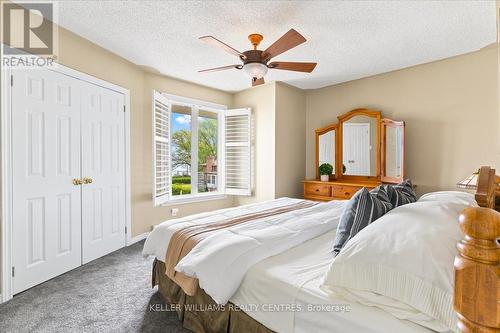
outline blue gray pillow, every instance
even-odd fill
[[[340,220],[337,230],[333,251],[336,256],[345,244],[361,230],[393,208],[384,186],[381,185],[369,192],[366,188],[359,189],[346,205],[342,214]]]
[[[405,204],[412,203],[417,201],[417,196],[414,191],[413,186],[411,180],[408,179],[396,185],[385,185],[385,189],[388,195],[390,201],[394,209],[395,208]]]

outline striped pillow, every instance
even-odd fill
[[[346,205],[343,212],[338,226],[333,251],[336,256],[345,244],[361,230],[374,221],[392,209],[392,206],[385,188],[381,185],[374,189],[370,192],[365,188],[360,189],[350,200]]]
[[[385,185],[385,189],[387,193],[393,208],[406,204],[416,202],[417,198],[416,194],[413,189],[412,181],[408,179],[396,185]]]

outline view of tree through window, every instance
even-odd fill
[[[197,121],[198,129],[198,138],[197,142],[198,150],[198,165],[195,167],[198,173],[197,188],[198,193],[217,191],[217,134],[218,130],[217,117],[217,113],[203,110],[199,110],[197,119],[192,119],[191,107],[172,105],[172,130],[171,134],[172,164],[172,196],[178,196],[191,194],[192,158],[191,154],[192,146],[192,121]]]
[[[171,136],[172,142],[171,146],[172,152],[172,192],[173,196],[191,194],[191,108],[177,105],[172,105],[172,132]]]

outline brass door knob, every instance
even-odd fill
[[[72,181],[75,186],[82,185],[82,180],[80,179],[75,179],[77,178],[73,179],[73,181]]]
[[[93,179],[88,177],[84,177],[86,178],[83,178],[83,183],[86,184],[91,184],[93,181]]]

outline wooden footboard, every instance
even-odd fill
[[[494,210],[495,200],[495,192],[497,188],[495,171],[487,167],[482,167],[480,173],[476,198],[479,204],[487,207],[473,208],[468,208],[463,211],[459,219],[460,225],[465,237],[458,245],[459,254],[455,260],[455,282],[454,305],[459,321],[459,330],[463,333],[500,333],[500,244],[498,239],[500,235],[500,213]]]

